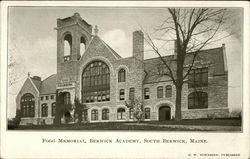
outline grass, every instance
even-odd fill
[[[38,125],[20,126],[16,128],[10,127],[8,128],[11,130],[15,129],[16,130],[130,130],[128,131],[133,130],[131,131],[137,130],[164,131],[190,131],[190,129],[184,128],[163,127],[162,125],[177,125],[204,126],[234,126],[241,127],[241,120],[239,119],[233,118],[235,119],[213,119],[215,120],[201,119],[183,120],[178,122],[174,121],[166,121],[162,122],[156,121],[141,122],[141,124],[137,124],[136,122],[116,122],[98,123],[72,124],[50,125]],[[194,130],[191,131],[195,131],[195,128]]]
[[[237,118],[223,118],[219,119],[215,119],[213,120],[205,119],[189,119],[178,121],[180,122],[174,121],[165,121],[161,122],[157,121],[153,122],[149,122],[147,123],[153,124],[157,124],[174,125],[200,125],[205,126],[203,125],[212,126],[241,126],[241,119]]]

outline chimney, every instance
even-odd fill
[[[140,30],[138,31],[134,31],[133,34],[133,57],[137,58],[139,60],[144,60],[144,36],[142,31]]]
[[[41,81],[41,77],[37,76],[33,76],[33,79],[40,81]]]

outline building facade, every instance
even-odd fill
[[[136,98],[141,99],[144,107],[144,120],[170,120],[174,118],[175,114],[175,88],[170,78],[164,74],[163,64],[160,58],[144,59],[144,36],[142,32],[138,31],[133,32],[133,53],[132,57],[123,58],[102,40],[98,35],[98,27],[94,28],[80,17],[76,12],[73,16],[62,19],[57,19],[57,74],[51,76],[44,80],[36,76],[32,77],[28,76],[16,99],[17,109],[21,111],[22,116],[21,120],[21,124],[52,124],[56,113],[56,98],[60,99],[60,103],[74,105],[75,99],[79,99],[83,103],[87,105],[88,110],[83,114],[89,122],[126,121],[133,121],[132,110],[125,106],[125,101],[132,100]],[[228,75],[225,50],[225,44],[222,47],[200,51],[195,61],[193,69],[183,86],[182,99],[182,119],[192,119],[216,117],[227,117],[229,112],[228,107]],[[162,57],[167,61],[171,63],[175,60],[175,55]],[[190,53],[185,62],[187,67],[191,62],[192,52]],[[73,112],[65,112],[65,115],[72,113]]]

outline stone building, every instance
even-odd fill
[[[98,31],[97,27],[94,28],[80,17],[77,12],[73,16],[62,19],[57,19],[57,60],[57,74],[52,75],[44,80],[36,76],[32,77],[28,76],[16,99],[17,107],[21,112],[22,116],[21,120],[21,124],[52,124],[56,113],[56,101],[65,104],[74,104],[75,99],[79,99],[83,103],[85,103],[89,109],[82,114],[91,122],[124,121],[133,121],[132,110],[125,106],[125,101],[132,100],[135,98],[140,98],[144,106],[144,120],[170,120],[174,118],[175,114],[175,88],[170,78],[164,75],[164,70],[161,58],[144,59],[144,37],[142,31],[137,31],[133,32],[133,53],[132,57],[123,58],[109,46],[97,35]],[[227,117],[229,112],[228,107],[228,75],[225,50],[225,44],[222,47],[204,50],[199,53],[187,81],[183,86],[182,99],[182,117],[185,119],[192,119],[214,117]],[[162,57],[167,61],[170,62],[175,60],[175,55]],[[191,52],[186,60],[187,67],[191,62]],[[65,116],[73,112],[65,112]],[[55,99],[60,97],[60,101]]]

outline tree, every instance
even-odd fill
[[[18,49],[15,43],[12,44],[8,52],[8,67],[7,65],[8,69],[8,86],[11,86],[17,83],[25,78],[26,76],[24,72],[25,72],[25,69],[21,62],[17,60],[16,54],[18,53]]]
[[[75,116],[78,116],[78,123],[81,123],[82,121],[82,116],[83,112],[88,110],[88,108],[86,104],[81,103],[79,99],[77,98],[75,98]],[[86,116],[84,120],[88,120],[86,118]]]
[[[130,100],[127,102],[126,100],[125,103],[126,107],[133,110],[133,117],[139,122],[143,120],[144,114],[143,104],[141,99],[139,98],[135,98]]]
[[[175,120],[179,121],[182,119],[181,114],[181,106],[182,88],[189,74],[193,67],[199,52],[210,44],[231,35],[227,35],[217,34],[222,30],[226,20],[226,9],[219,9],[197,8],[188,9],[172,8],[168,8],[168,15],[160,26],[158,26],[155,32],[158,32],[159,36],[158,40],[165,42],[164,45],[171,41],[175,41],[175,54],[174,58],[170,60],[166,60],[162,55],[162,49],[157,46],[155,41],[146,32],[146,41],[152,49],[160,58],[165,70],[164,75],[168,76],[172,81],[176,89],[176,103]],[[189,63],[187,66],[187,56],[189,59]]]
[[[61,119],[65,113],[71,111],[73,109],[73,105],[71,103],[67,104],[64,104],[63,101],[63,97],[62,93],[58,93],[58,92],[57,90],[56,103],[56,112],[55,116],[54,123],[58,125],[61,124]]]

